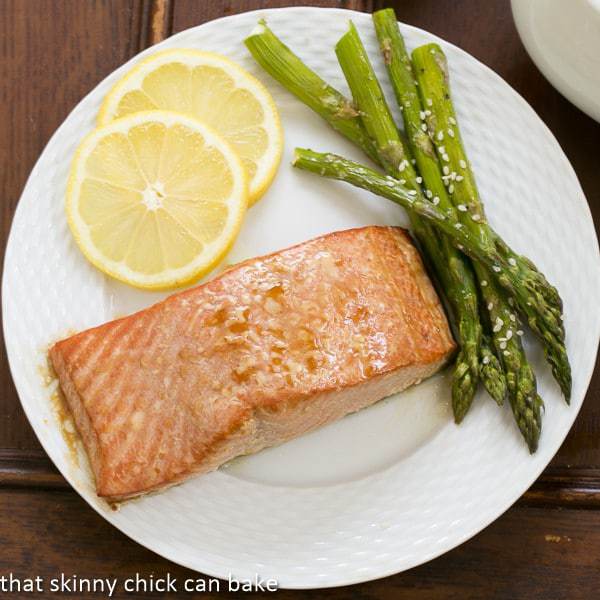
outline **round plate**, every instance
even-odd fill
[[[278,249],[326,232],[367,224],[405,224],[402,210],[364,192],[290,168],[289,164],[295,145],[360,157],[358,153],[256,66],[241,43],[263,16],[280,36],[333,85],[346,90],[332,47],[353,19],[361,33],[386,91],[390,92],[369,15],[334,9],[295,8],[259,11],[225,18],[183,32],[144,52],[109,76],[76,107],[52,138],[32,172],[17,209],[8,243],[3,285],[4,328],[11,369],[25,412],[46,451],[69,482],[101,515],[133,539],[169,559],[198,571],[221,577],[275,577],[281,587],[304,588],[350,584],[392,574],[425,562],[460,544],[498,517],[528,488],[555,454],[579,411],[593,369],[600,331],[600,258],[592,220],[578,180],[554,137],[532,110],[504,81],[465,52],[419,29],[402,26],[409,47],[437,40],[448,54],[457,109],[469,154],[492,222],[513,246],[531,257],[557,286],[564,298],[569,353],[573,367],[573,402],[569,408],[560,396],[536,344],[530,344],[530,354],[547,407],[540,449],[530,457],[507,408],[499,409],[482,392],[462,426],[453,424],[448,406],[448,387],[442,375],[308,436],[253,456],[164,492],[124,504],[116,513],[96,497],[83,454],[75,461],[55,419],[50,395],[39,372],[49,343],[76,330],[92,326],[154,302],[160,294],[135,291],[104,277],[82,258],[69,233],[64,213],[64,193],[70,158],[83,135],[92,128],[101,99],[113,83],[140,58],[163,48],[191,47],[224,53],[258,76],[270,88],[281,111],[286,140],[283,163],[270,192],[252,209],[227,263]]]
[[[521,39],[530,56],[537,66],[554,87],[575,105],[595,120],[600,122],[600,96],[598,92],[600,88],[600,0],[571,0],[567,3],[562,0],[512,0],[512,13]]]

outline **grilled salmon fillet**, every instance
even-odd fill
[[[120,501],[179,482],[192,475],[213,470],[232,458],[286,441],[362,408],[430,376],[444,364],[455,348],[443,309],[408,233],[399,228],[373,226],[332,233],[282,251],[243,262],[207,283],[172,296],[150,308],[66,338],[51,347],[50,358],[88,454],[95,477],[98,496]]]

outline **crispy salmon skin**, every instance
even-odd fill
[[[176,483],[194,474],[214,470],[228,459],[288,440],[373,403],[434,373],[445,363],[455,348],[443,309],[408,234],[400,228],[374,226],[332,233],[264,257],[244,261],[207,283],[172,296],[148,309],[77,334],[53,345],[49,354],[90,459],[99,496],[119,501]]]

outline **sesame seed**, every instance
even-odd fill
[[[512,313],[509,316],[511,321],[514,322],[516,322],[516,315]]]
[[[508,350],[504,350],[503,354],[506,356],[510,356],[510,352]]]
[[[464,251],[464,248],[462,244],[457,244],[457,248],[462,251],[463,249]]]
[[[481,286],[484,287],[486,287],[488,284],[487,280],[482,280],[481,282]]]
[[[455,119],[451,116],[450,116],[448,120],[449,120],[449,121],[452,125],[456,125],[457,123]]]
[[[454,129],[448,128],[447,132],[450,137],[454,137],[455,135],[454,131],[452,130]]]
[[[517,264],[516,260],[512,257],[511,256],[508,260],[508,263],[512,266],[516,266]]]
[[[399,181],[402,185],[406,184],[406,180],[404,179],[400,179]]]
[[[426,102],[428,106],[432,106],[433,104],[433,102],[429,97],[426,101]]]
[[[420,182],[421,184],[423,180],[422,177],[418,176],[420,177],[416,177],[416,182],[420,184]]]
[[[425,193],[427,197],[427,198],[431,199],[433,196],[433,192],[432,194],[431,190],[426,190]]]
[[[454,186],[455,185],[451,184],[450,185],[448,188],[448,191],[451,195],[454,191]]]
[[[502,325],[497,324],[492,328],[493,333],[496,333],[500,331],[502,327]]]
[[[510,306],[514,306],[514,299],[511,297],[509,297],[508,300],[508,302]]]
[[[510,329],[508,329],[506,334],[507,340],[510,340],[512,338],[513,334],[512,330]]]
[[[462,228],[462,224],[461,223],[457,223],[453,226],[457,229],[461,229]]]
[[[424,111],[426,116],[431,116],[432,112],[428,109],[427,109]]]
[[[459,204],[457,207],[458,210],[462,212],[467,212],[468,209],[467,209],[466,205],[462,204]]]
[[[440,202],[440,198],[437,196],[435,196],[432,201],[434,205],[438,205]]]
[[[504,325],[504,321],[499,317],[497,317],[495,323],[501,325],[499,326],[503,326]]]
[[[482,361],[483,364],[487,364],[491,361],[490,360],[489,356],[485,356]]]
[[[452,171],[450,175],[450,176],[452,180],[456,180],[456,172],[454,171]]]
[[[448,175],[450,171],[449,172],[449,167],[446,165],[444,165],[442,170],[445,175]]]
[[[427,125],[426,123],[422,123],[421,126],[422,131],[426,132],[427,130]]]
[[[491,301],[488,305],[488,310],[492,310],[493,308],[493,304]]]
[[[439,152],[443,154],[444,153],[446,152],[445,146],[441,145],[440,145],[438,149],[439,149]]]
[[[472,216],[472,220],[475,221],[479,221],[481,219],[481,215],[477,214],[473,214]]]
[[[443,131],[439,131],[437,135],[437,139],[440,141],[443,140],[444,136]]]
[[[401,172],[405,169],[408,164],[409,163],[405,160],[403,160],[399,163],[398,168],[398,170]]]
[[[444,153],[442,157],[444,161],[449,162],[449,155],[446,153]]]
[[[524,331],[522,330],[517,330],[516,333],[518,336],[522,336],[524,335]]]
[[[502,350],[506,349],[507,345],[508,344],[504,341],[502,342],[500,342],[499,346]]]
[[[423,111],[420,111],[419,114],[420,119],[423,120],[425,119],[426,115],[427,114]]]
[[[461,181],[465,178],[461,175],[456,175],[456,181],[460,182]]]
[[[460,167],[464,169],[468,168],[467,167],[467,164],[465,160],[461,159],[459,162]]]
[[[417,193],[417,191],[413,189],[409,190],[408,189],[408,194],[412,196],[416,195]]]
[[[500,272],[501,270],[501,268],[495,265],[494,267],[493,265],[493,270],[496,272]]]

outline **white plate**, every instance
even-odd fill
[[[93,123],[101,99],[112,84],[141,57],[166,47],[193,47],[225,53],[261,78],[270,87],[281,110],[286,137],[284,160],[272,189],[251,211],[228,262],[278,249],[325,232],[369,223],[405,223],[402,210],[366,193],[292,169],[288,164],[296,144],[361,157],[319,119],[259,70],[241,43],[261,17],[333,85],[346,89],[332,49],[352,17],[362,34],[382,82],[387,82],[368,15],[340,10],[293,8],[259,11],[221,19],[181,33],[141,54],[108,77],[77,106],[52,138],[32,172],[15,215],[6,256],[3,289],[4,327],[11,369],[25,411],[44,448],[68,481],[102,516],[138,542],[173,561],[211,575],[251,578],[255,573],[276,578],[282,587],[303,588],[349,584],[392,574],[420,564],[460,544],[498,517],[529,487],[557,451],[579,410],[593,369],[599,336],[600,259],[592,219],[576,176],[552,134],[530,108],[503,80],[463,51],[438,39],[449,56],[457,108],[466,142],[492,222],[515,247],[531,256],[557,286],[564,297],[569,353],[575,373],[571,408],[562,401],[535,344],[531,353],[547,408],[538,454],[530,457],[507,409],[501,411],[482,393],[462,426],[453,425],[447,405],[447,387],[437,378],[322,430],[157,495],[130,502],[115,513],[96,497],[87,469],[75,465],[57,424],[39,370],[47,344],[71,330],[92,326],[152,302],[160,295],[133,291],[100,275],[79,253],[67,229],[62,202],[72,152]],[[423,31],[403,26],[409,47],[437,39]]]
[[[522,41],[532,59],[551,84],[569,100],[592,118],[600,123],[600,0],[512,0],[512,11],[516,26]]]

